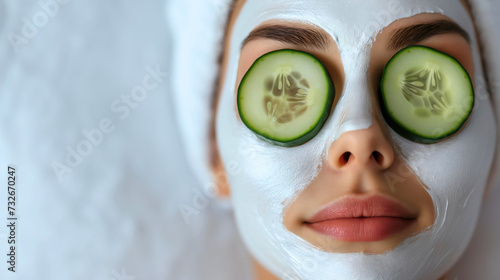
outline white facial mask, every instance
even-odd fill
[[[442,13],[456,22],[471,35],[476,81],[482,74],[479,53],[475,42],[473,25],[467,12],[459,1],[442,0],[400,1],[325,1],[313,0],[305,1],[283,0],[269,1],[247,0],[233,29],[225,82],[222,90],[216,122],[218,146],[224,164],[235,161],[243,167],[243,172],[228,175],[238,226],[246,244],[256,258],[276,275],[284,279],[436,279],[444,274],[464,251],[473,232],[481,204],[481,200],[495,149],[496,135],[493,112],[484,87],[477,88],[475,107],[466,126],[458,135],[437,144],[425,145],[409,141],[390,129],[394,141],[401,147],[402,156],[429,190],[435,209],[436,220],[432,228],[408,239],[391,251],[376,255],[357,253],[329,253],[321,251],[286,229],[283,223],[284,210],[313,180],[318,173],[327,154],[328,147],[345,132],[368,128],[372,123],[370,93],[367,82],[367,73],[371,43],[379,32],[395,20],[423,13]],[[340,101],[318,135],[303,145],[291,148],[274,146],[257,138],[238,118],[234,108],[236,79],[241,44],[250,31],[263,22],[271,19],[279,19],[313,24],[325,30],[336,42],[340,51],[345,73],[345,82]]]

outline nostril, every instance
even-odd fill
[[[372,151],[372,155],[375,160],[378,164],[382,164],[384,159],[383,155],[379,152],[378,151],[374,151],[373,153]]]
[[[347,164],[351,156],[351,153],[349,152],[345,152],[345,154],[344,152],[340,158],[340,165],[343,166]]]

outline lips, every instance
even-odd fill
[[[327,206],[305,222],[307,226],[316,231],[342,241],[359,242],[377,241],[385,239],[403,230],[412,224],[416,220],[416,215],[412,213],[407,209],[397,202],[382,196],[377,195],[366,198],[360,198],[348,197],[337,201]]]

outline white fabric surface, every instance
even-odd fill
[[[249,261],[237,234],[230,209],[223,203],[211,199],[204,205],[198,196],[210,179],[202,164],[207,157],[183,136],[205,144],[204,131],[196,131],[197,124],[206,125],[207,104],[193,104],[193,123],[177,122],[179,99],[171,99],[173,93],[191,95],[191,102],[200,101],[197,94],[207,97],[210,92],[203,91],[214,77],[215,45],[221,33],[214,33],[225,11],[224,0],[211,2],[205,0],[173,1],[165,7],[163,1],[136,1],[118,2],[91,0],[74,0],[58,6],[59,10],[30,38],[15,51],[8,39],[10,33],[22,34],[24,17],[30,21],[44,8],[36,1],[0,1],[0,107],[0,183],[3,187],[0,191],[0,259],[4,260],[7,246],[7,215],[6,170],[8,164],[16,165],[18,174],[17,210],[18,220],[16,273],[8,272],[5,261],[0,261],[0,279],[114,279],[250,279]],[[500,222],[500,187],[490,193],[473,242],[453,273],[454,279],[499,279],[500,249]],[[55,161],[64,164],[68,146],[74,149],[86,138],[81,131],[96,129],[103,118],[109,118],[116,127],[69,173],[65,173],[61,183],[51,165]],[[148,91],[146,98],[122,120],[110,107],[118,99],[143,83],[143,79],[157,66],[169,74],[155,89]],[[179,210],[180,206],[199,207],[198,214],[191,216],[188,225]],[[497,90],[500,86],[500,61],[490,58],[496,70],[492,77]],[[184,66],[194,79],[179,80],[182,73],[171,65]],[[488,11],[500,11],[500,3],[491,1]],[[194,125],[192,131],[179,130],[179,125]],[[496,24],[484,19],[486,26],[499,26],[498,18]],[[179,81],[185,82],[180,93]]]
[[[186,223],[179,210],[180,205],[193,206],[194,190],[200,187],[185,159],[173,114],[169,91],[170,75],[122,120],[110,107],[122,95],[130,95],[133,88],[143,83],[143,78],[148,75],[147,66],[169,72],[171,38],[166,27],[163,1],[126,1],[72,0],[60,8],[34,36],[15,53],[7,37],[10,32],[22,35],[23,17],[30,19],[43,8],[35,1],[0,1],[0,139],[0,279],[82,280],[213,279],[246,279],[239,274],[248,270],[246,259],[233,225],[231,212],[223,209],[210,202]],[[86,139],[81,130],[97,128],[102,118],[110,118],[117,128],[103,139],[81,163],[59,181],[51,166],[53,160],[65,164],[66,146],[76,149],[78,143]],[[14,164],[18,170],[18,253],[17,273],[7,271],[6,257],[7,237],[7,164]]]

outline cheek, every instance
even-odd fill
[[[230,162],[236,162],[242,169],[238,174],[228,174],[232,195],[243,198],[251,193],[253,197],[267,198],[270,203],[277,206],[294,195],[296,191],[310,182],[315,175],[318,160],[321,156],[321,150],[313,140],[299,147],[287,148],[275,146],[263,141],[246,128],[239,118],[239,114],[235,105],[236,99],[233,85],[225,86],[222,92],[218,108],[216,125],[217,141],[222,160],[227,169]],[[248,61],[253,62],[254,58],[242,59],[240,63],[240,71],[238,71],[238,80],[243,75],[245,68],[250,67]],[[296,161],[299,157],[302,161]]]
[[[470,227],[464,229],[465,237],[472,228],[479,213],[482,196],[488,177],[492,162],[496,138],[495,139],[496,130],[493,113],[489,102],[478,102],[475,109],[460,133],[435,144],[425,145],[412,142],[403,138],[393,131],[391,133],[403,156],[407,160],[408,164],[415,172],[423,183],[429,187],[429,193],[432,198],[436,212],[436,229],[450,233],[451,228],[466,226]]]

